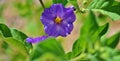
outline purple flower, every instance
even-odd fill
[[[74,22],[76,18],[74,13],[74,9],[70,8],[66,8],[61,4],[53,4],[50,8],[46,8],[42,14],[41,18],[40,18],[44,26],[44,31],[45,29],[46,34],[48,34],[48,36],[55,36],[53,37],[61,36],[65,37],[66,36],[71,33],[71,32],[73,28],[73,22]]]
[[[73,22],[75,21],[76,17],[74,13],[74,11],[73,7],[66,8],[61,4],[53,4],[53,6],[52,4],[50,8],[46,8],[42,14],[42,16],[40,18],[41,22],[43,23],[45,32],[47,35],[48,36],[56,37],[61,36],[65,37],[69,34],[70,34],[73,28]],[[28,38],[27,41],[30,42],[38,41],[39,38],[39,42],[40,41],[42,37],[39,37],[37,40],[33,38]]]

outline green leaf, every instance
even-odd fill
[[[15,29],[11,29],[11,31],[13,38],[19,41],[25,45],[28,51],[32,48],[32,44],[31,43],[27,43],[25,39],[27,38],[27,35],[26,35],[20,31],[19,31]]]
[[[100,26],[97,24],[97,20],[96,17],[92,11],[90,9],[89,16],[88,14],[87,21],[86,19],[82,27],[81,28],[80,36],[78,40],[77,39],[73,45],[72,49],[72,53],[70,53],[70,56],[72,56],[72,58],[79,56],[82,52],[88,52],[92,49],[95,42],[99,41],[102,36],[107,32],[109,25],[108,23],[104,25]]]
[[[79,56],[81,52],[86,50],[86,45],[87,45],[86,41],[84,41],[80,39],[79,39],[75,41],[72,48],[72,53],[69,53],[70,57],[68,58],[74,58],[78,56],[78,54]]]
[[[88,9],[93,9],[91,10],[96,11],[108,16],[114,20],[119,20],[120,18],[120,7],[119,9],[120,5],[120,2],[119,2],[112,0],[93,0],[89,6]]]
[[[11,48],[15,50],[15,49],[20,52],[24,55],[27,54],[30,49],[32,46],[30,43],[26,43],[25,40],[27,37],[25,34],[15,29],[11,29],[11,30],[4,24],[0,24],[0,32],[1,30],[0,34],[1,32],[0,39],[1,40],[8,44],[5,45],[9,44],[7,45],[12,47]],[[28,51],[24,51],[27,49]],[[20,50],[23,49],[23,51]],[[21,45],[20,46],[20,44],[21,44]],[[14,49],[14,47],[15,47],[15,48]],[[24,53],[23,54],[23,52],[24,52]]]
[[[114,0],[93,0],[90,4],[88,8],[92,9],[95,8],[95,9],[104,8],[109,6],[113,4]]]
[[[25,44],[23,44],[19,41],[11,37],[6,38],[2,39],[15,51],[20,52],[22,55],[27,56],[28,54],[26,47],[23,45]]]
[[[105,32],[107,32],[109,27],[109,23],[106,23],[106,24],[98,27],[98,28],[91,37],[94,41],[99,40],[100,40],[103,35],[107,33]]]
[[[4,37],[12,37],[10,30],[5,24],[1,24],[0,22],[0,41],[2,41]],[[3,41],[3,44],[5,47],[6,50],[8,48],[8,44],[7,43]]]
[[[107,46],[112,47],[110,48],[115,48],[119,42],[120,38],[120,32],[112,36],[105,41]]]
[[[90,41],[92,41],[91,37],[94,36],[95,32],[97,31],[99,27],[97,23],[96,17],[92,11],[90,10],[89,14],[86,21],[85,21],[83,26],[82,26],[80,34],[82,36],[80,38]]]
[[[98,27],[97,21],[96,18],[93,12],[90,10],[89,14],[83,25],[84,24],[81,29],[81,27],[80,38],[79,39],[75,41],[75,43],[73,44],[72,53],[73,53],[73,57],[75,57],[78,56],[82,51],[85,51],[89,42],[90,43],[96,40],[98,38],[95,33],[97,31]],[[93,36],[94,36],[94,39]],[[95,36],[94,35],[95,35]]]
[[[2,33],[4,37],[12,37],[10,30],[6,25],[2,24],[0,24],[0,30]]]
[[[98,31],[99,37],[103,36],[108,30],[109,26],[109,23],[107,23],[104,25],[99,27]]]
[[[53,38],[49,38],[45,40],[36,45],[34,49],[33,50],[32,54],[31,55],[31,59],[29,60],[34,60],[40,58],[43,54],[50,53],[58,57],[63,58],[65,57],[65,54],[63,49],[59,42],[55,39]]]
[[[104,10],[100,9],[91,9],[94,11],[99,12],[103,14],[108,16],[114,20],[119,20],[120,19],[120,15],[117,13]]]
[[[63,4],[65,6],[66,5],[68,1],[66,0],[52,0],[54,4],[59,3]]]
[[[11,29],[11,31],[13,38],[22,42],[26,42],[24,40],[27,38],[27,37],[28,36],[23,33],[15,29]]]

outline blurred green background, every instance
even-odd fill
[[[44,28],[40,20],[41,13],[43,12],[43,9],[39,1],[40,0],[0,0],[0,23],[3,23],[7,25],[12,28],[15,28],[23,32],[29,36],[32,37],[36,37],[40,36],[45,35]],[[82,21],[84,21],[85,17],[86,14],[82,14],[78,13],[75,15],[77,15],[77,19],[74,23],[74,28],[70,35],[64,38],[62,37],[58,37],[58,38],[61,42],[66,52],[70,51],[73,43],[75,39],[76,40],[79,36],[79,32],[80,32],[79,30],[82,24]],[[104,18],[108,20],[106,21],[110,23],[110,28],[108,32],[107,36],[110,36],[118,32],[119,30],[120,32],[120,21],[113,21],[109,18]],[[47,9],[48,6],[49,8],[52,3],[52,0],[43,0],[44,4]],[[6,57],[4,51],[3,52],[1,45],[0,48],[0,57],[4,57],[6,60],[6,61],[10,61],[6,59],[7,58],[9,57]],[[78,3],[80,7],[86,7],[82,5],[84,3],[80,3],[84,0],[79,0]],[[70,6],[69,2],[66,6],[68,6],[66,7]],[[117,48],[120,49],[120,47],[118,44]],[[95,14],[98,15],[99,15],[99,13]],[[102,20],[104,19],[100,19],[98,20]],[[92,0],[88,0],[90,1]],[[102,24],[102,21],[101,22]],[[104,21],[103,22],[104,24]]]

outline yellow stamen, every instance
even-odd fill
[[[60,17],[56,17],[55,19],[55,23],[60,24],[62,20]]]

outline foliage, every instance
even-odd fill
[[[120,2],[118,2],[114,0],[96,0],[92,1],[88,8],[90,9],[94,9],[92,10],[100,12],[103,14],[107,15],[114,20],[119,20],[120,18],[120,10],[119,5],[120,7]]]
[[[1,23],[0,26],[0,47],[1,45],[3,50],[4,48],[5,53],[6,53],[11,56],[10,61],[28,61],[26,60],[33,61],[119,61],[120,59],[120,50],[116,49],[117,44],[118,46],[120,36],[120,32],[118,32],[110,37],[106,37],[106,34],[109,29],[109,22],[102,25],[100,25],[98,19],[99,19],[96,13],[96,12],[102,14],[102,15],[106,15],[113,20],[120,20],[120,2],[113,0],[94,0],[88,1],[86,0],[82,2],[86,4],[87,4],[87,8],[81,7],[79,7],[80,4],[76,3],[79,1],[75,0],[52,0],[53,4],[58,3],[62,3],[65,7],[68,3],[72,5],[76,8],[76,14],[81,14],[76,17],[80,17],[80,15],[86,15],[85,18],[86,18],[83,22],[83,24],[80,30],[79,38],[75,41],[72,47],[72,51],[65,53],[65,52],[62,45],[61,44],[57,39],[53,38],[52,37],[40,42],[40,43],[33,45],[31,43],[27,43],[26,40],[26,39],[28,36],[22,32],[16,29],[10,28],[6,25]],[[33,14],[35,14],[33,10],[33,0],[26,0],[27,4],[19,3],[20,2],[15,3],[15,5],[18,10],[18,12],[21,17],[25,17],[30,19],[33,18]],[[37,12],[42,13],[38,11],[37,10],[42,10],[40,11],[44,10],[40,8],[36,8],[36,10]],[[1,14],[1,8],[4,8],[0,6],[0,13]],[[2,16],[0,15],[0,19]]]

